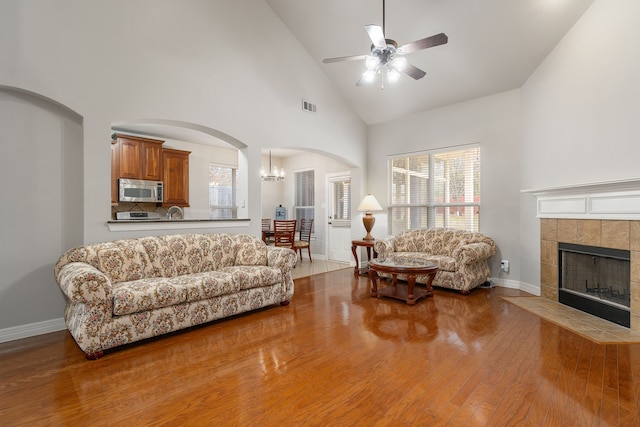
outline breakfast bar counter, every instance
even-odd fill
[[[160,219],[148,219],[110,220],[105,223],[110,231],[136,231],[159,230],[181,230],[206,229],[248,227],[250,223],[251,219],[170,219],[162,218]]]

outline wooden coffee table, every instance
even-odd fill
[[[407,304],[412,305],[421,298],[433,295],[433,289],[431,284],[438,270],[437,265],[431,263],[418,260],[405,260],[397,262],[391,261],[379,261],[375,259],[369,262],[369,278],[372,284],[371,293],[371,297],[385,296],[405,301]],[[378,290],[378,272],[392,274],[392,285]],[[417,275],[428,275],[428,278],[425,289],[419,288],[415,288],[415,281]],[[399,284],[397,280],[397,274],[403,274],[407,276],[407,284]]]

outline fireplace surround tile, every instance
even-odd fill
[[[631,280],[632,282],[640,280],[640,252],[635,251],[631,251],[630,274]]]
[[[559,297],[558,296],[558,291],[557,284],[555,287],[551,286],[543,286],[545,285],[541,286],[541,296],[552,301],[553,301],[557,302]]]
[[[557,219],[542,218],[541,221],[541,240],[555,241],[554,242],[558,240],[557,235]],[[640,235],[640,228],[638,231]]]
[[[577,243],[582,245],[595,246],[601,246],[601,222],[598,220],[582,220],[577,222]]]
[[[640,251],[640,221],[630,221],[630,227],[629,231],[630,237],[630,251]]]
[[[631,283],[631,289],[630,308],[632,315],[640,316],[640,282],[632,280]],[[631,276],[636,278],[637,280],[639,276]]]
[[[558,230],[557,234],[559,242],[571,243],[576,244],[577,242],[577,219],[558,219]]]
[[[601,226],[602,228],[602,247],[612,248],[625,250],[629,250],[630,246],[630,221],[619,220],[615,221],[609,220],[602,220]]]
[[[558,284],[558,266],[555,264],[551,264],[543,263],[541,270],[541,282],[543,286],[548,286],[557,288]]]
[[[557,264],[558,242],[543,240],[541,243],[541,262],[544,264],[558,265]]]

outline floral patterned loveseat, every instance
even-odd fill
[[[64,316],[69,331],[88,359],[96,359],[103,355],[104,350],[274,304],[287,305],[294,292],[291,270],[297,259],[294,250],[266,246],[261,239],[248,235],[206,234],[184,234],[146,237],[81,246],[68,251],[57,260],[54,271],[56,279],[67,300]]]
[[[437,265],[439,269],[431,285],[458,290],[464,294],[487,281],[491,275],[487,260],[496,253],[496,246],[494,240],[482,233],[442,228],[411,230],[387,239],[376,241],[373,246],[380,260],[420,259],[430,261]],[[427,276],[417,276],[416,283],[426,283]],[[403,275],[398,275],[399,279],[407,280]]]

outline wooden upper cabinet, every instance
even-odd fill
[[[141,179],[158,181],[162,181],[162,164],[161,157],[163,141],[125,135],[117,135],[118,144],[119,178]]]
[[[163,206],[172,206],[189,207],[189,159],[190,151],[177,150],[166,148],[162,150],[163,166],[164,196]]]
[[[119,147],[117,139],[111,141],[111,205],[117,205],[119,196],[118,192],[119,154],[118,149]]]
[[[141,179],[158,181],[162,181],[162,142],[158,144],[159,143],[142,142],[142,164]]]

